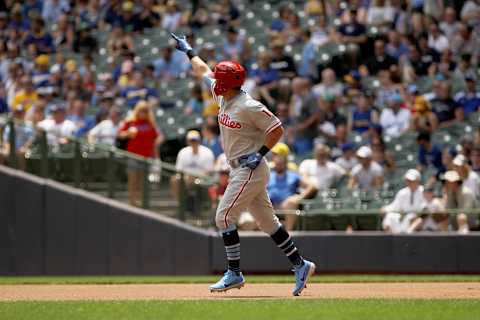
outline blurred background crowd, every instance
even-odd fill
[[[189,59],[175,49],[168,33],[185,34],[198,54],[213,67],[219,60],[237,60],[246,67],[249,75],[243,89],[261,101],[280,118],[286,130],[284,141],[273,150],[272,171],[269,192],[275,207],[284,210],[378,208],[385,214],[381,228],[391,232],[411,232],[419,230],[457,230],[463,233],[479,228],[477,216],[438,214],[448,209],[470,210],[476,208],[480,198],[480,94],[478,85],[480,50],[480,0],[389,0],[257,1],[236,0],[204,1],[141,0],[136,2],[116,0],[39,0],[7,1],[0,1],[0,112],[26,123],[16,129],[15,149],[21,166],[30,152],[38,130],[46,131],[49,146],[68,144],[71,137],[86,139],[90,143],[113,145],[141,156],[175,162],[178,170],[193,175],[215,175],[218,182],[208,191],[213,207],[228,183],[228,171],[222,151],[216,117],[218,108],[201,82],[191,77]],[[141,197],[142,173],[131,167],[128,176],[130,202],[136,205]],[[6,127],[2,136],[3,155],[7,155],[12,144]],[[178,177],[171,177],[171,193],[178,197]],[[286,223],[291,230],[298,222],[295,214],[287,215]],[[348,222],[348,230],[357,228]]]

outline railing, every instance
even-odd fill
[[[213,226],[214,209],[216,204],[211,202],[208,196],[208,188],[215,182],[212,177],[193,177],[177,171],[174,165],[154,159],[144,158],[109,145],[91,144],[83,139],[69,138],[68,143],[49,145],[46,133],[40,130],[36,131],[30,148],[23,154],[16,151],[17,132],[26,123],[15,121],[11,118],[0,117],[0,130],[8,127],[9,133],[2,145],[6,142],[10,147],[7,153],[3,154],[3,162],[11,167],[26,171],[39,176],[59,181],[115,199],[126,202],[205,227]],[[302,210],[276,210],[281,217],[294,216],[298,218],[297,229],[304,230],[343,230],[346,225],[351,226],[356,230],[370,230],[381,229],[382,216],[380,208],[391,201],[394,194],[393,189],[375,190],[368,193],[357,190],[334,190],[321,192],[315,199],[302,201]],[[469,210],[445,210],[438,214],[456,214],[461,212],[473,217],[480,213],[479,208]],[[176,199],[170,191],[172,180],[176,181],[178,190]],[[135,184],[129,188],[129,174],[136,171]],[[132,197],[132,191],[136,192],[136,197]]]
[[[9,133],[2,145],[4,164],[43,177],[59,181],[115,199],[175,217],[184,221],[189,221],[204,226],[211,225],[213,221],[212,206],[208,197],[208,187],[212,185],[213,181],[212,177],[204,176],[193,176],[177,171],[174,165],[155,159],[144,158],[109,145],[91,144],[84,139],[68,138],[67,142],[59,144],[49,144],[47,134],[41,130],[36,130],[31,142],[31,146],[24,152],[16,149],[18,131],[24,129],[28,124],[5,117],[0,117],[0,133],[8,127]],[[178,198],[174,197],[171,192],[171,180],[176,180],[178,188]],[[5,145],[9,146],[7,151]]]

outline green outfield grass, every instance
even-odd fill
[[[147,284],[176,283],[210,283],[218,281],[218,276],[213,275],[211,276],[74,276],[68,277],[64,276],[56,277],[22,277],[0,277],[0,285],[3,284],[128,284],[132,283]],[[316,275],[309,280],[314,283],[344,283],[379,282],[480,282],[480,275]],[[250,275],[246,275],[248,283],[290,283],[293,279],[293,275],[278,275],[274,276],[262,275]]]
[[[480,313],[480,301],[466,300],[284,300],[264,300],[260,301],[250,300],[230,300],[226,301],[155,301],[81,302],[24,302],[0,303],[0,319],[33,319],[37,320],[64,319],[74,320],[81,319],[100,319],[104,320],[133,319],[137,320],[146,319],[224,319],[229,320],[242,319],[273,319],[278,320],[289,319],[328,319],[341,320],[345,319],[366,320],[384,319],[391,320],[415,319],[432,320],[454,319],[459,320],[476,319]]]

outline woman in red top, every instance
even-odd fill
[[[163,140],[163,135],[157,129],[153,112],[149,105],[146,101],[141,100],[136,105],[134,109],[121,125],[118,135],[119,139],[128,139],[126,146],[126,150],[135,154],[148,158],[158,158],[158,146]],[[144,175],[143,168],[136,162],[129,165],[128,172],[128,187],[130,204],[135,205],[139,205],[143,192],[143,183]]]

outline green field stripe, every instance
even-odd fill
[[[20,276],[18,277],[0,277],[0,285],[5,284],[140,284],[185,283],[202,283],[209,284],[217,281],[220,276],[86,276],[66,277],[62,276],[42,277],[28,277]],[[345,283],[390,282],[480,282],[480,275],[316,275],[310,279],[312,283]],[[247,283],[291,283],[293,280],[293,275],[282,275],[268,276],[250,275],[246,274]]]
[[[101,302],[93,301],[57,302],[0,302],[0,314],[2,319],[23,320],[33,319],[37,320],[64,319],[74,320],[89,319],[115,320],[173,319],[177,320],[188,319],[202,320],[211,319],[225,319],[230,320],[243,319],[270,319],[281,320],[285,319],[320,320],[324,319],[344,320],[348,319],[363,320],[409,320],[413,319],[430,320],[474,320],[480,313],[480,301],[470,300],[377,300],[366,299],[354,300],[293,300],[233,300],[213,301],[209,300],[195,301],[107,301]]]

